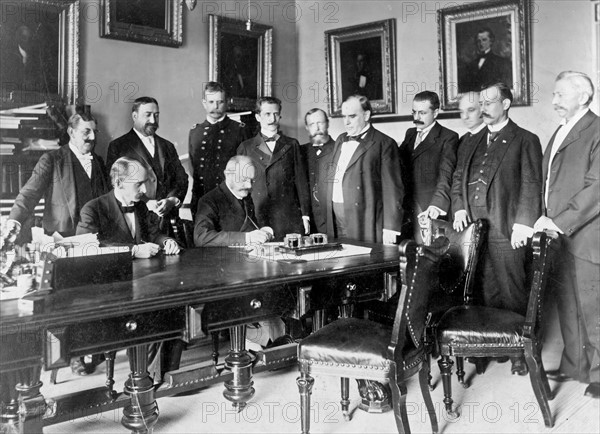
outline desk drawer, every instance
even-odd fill
[[[296,295],[295,291],[285,287],[281,287],[276,289],[237,297],[233,297],[227,300],[209,303],[205,305],[203,313],[203,322],[208,332],[242,324],[255,322],[273,316],[281,316],[295,308],[296,302]]]
[[[322,309],[337,306],[346,302],[362,302],[381,298],[386,291],[386,273],[382,271],[376,271],[371,273],[346,276],[338,276],[307,282],[310,287],[310,291],[307,295],[311,298],[305,309],[309,310]],[[301,312],[302,315],[307,312]]]
[[[185,307],[149,312],[124,315],[117,317],[74,324],[63,327],[47,329],[46,356],[47,368],[64,365],[72,356],[90,354],[152,342],[182,337],[186,324]]]

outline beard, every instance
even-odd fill
[[[149,136],[154,135],[154,134],[158,128],[158,123],[146,123],[144,126],[144,133]]]

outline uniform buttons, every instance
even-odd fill
[[[205,147],[203,146],[200,148],[203,150],[205,150]]]
[[[476,191],[479,191],[481,189],[478,187],[477,186]]]
[[[204,164],[200,164],[200,168],[204,168]]]
[[[487,163],[484,161],[483,160],[482,165],[485,165]]]
[[[209,128],[209,126],[207,126],[206,125],[205,130],[208,130]]]
[[[222,143],[222,140],[220,139],[219,138],[218,143]]]
[[[205,178],[202,176],[200,176],[200,180],[203,180]]]
[[[200,161],[204,161],[205,159],[206,158],[202,157],[201,156]]]
[[[475,197],[474,195],[474,199],[477,199],[475,200],[479,199],[479,197],[477,194]]]
[[[359,186],[357,186],[357,188],[359,191],[361,187]]]
[[[205,131],[204,134],[205,136],[209,134]]]
[[[221,146],[217,146],[217,149],[220,150],[221,148]]]
[[[356,201],[354,204],[355,206],[359,206],[359,205]]]
[[[225,131],[224,130],[220,130],[220,133],[223,134],[224,134]]]
[[[485,152],[484,157],[487,157],[488,155],[488,153],[486,153]]]
[[[485,172],[482,170],[480,170],[480,173],[483,174]]]
[[[206,144],[206,141],[204,140],[203,139],[202,144]]]

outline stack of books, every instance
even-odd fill
[[[35,105],[5,110],[0,111],[0,155],[13,155],[23,151],[27,152],[32,151],[47,151],[59,148],[59,134],[55,122],[48,116],[47,111],[48,107],[47,103],[41,103]]]

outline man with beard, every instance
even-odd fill
[[[189,134],[189,155],[193,171],[192,197],[190,206],[193,217],[195,216],[198,200],[211,190],[221,184],[224,179],[223,172],[230,157],[236,154],[237,147],[248,138],[243,125],[227,117],[226,113],[227,109],[226,94],[221,84],[216,82],[210,82],[205,85],[203,104],[206,114],[206,121],[193,126]]]
[[[20,191],[11,210],[7,224],[7,233],[13,230],[20,231],[21,226],[34,212],[35,208],[43,196],[45,200],[43,223],[44,232],[51,235],[56,231],[65,237],[74,235],[79,221],[80,209],[89,201],[105,193],[109,190],[105,175],[105,168],[101,157],[93,152],[96,142],[97,127],[95,119],[90,114],[75,114],[70,117],[67,130],[70,140],[68,144],[57,150],[46,153],[39,159],[30,178]]]
[[[478,284],[483,289],[483,305],[512,311],[525,316],[529,294],[529,262],[526,257],[527,240],[533,235],[533,225],[541,213],[542,183],[542,152],[538,137],[530,132],[519,127],[507,116],[514,97],[505,83],[495,83],[480,92],[483,121],[488,127],[486,132],[475,137],[479,140],[471,146],[462,168],[461,175],[456,178],[453,185],[452,206],[455,213],[455,221],[473,221],[479,219],[486,219],[489,226],[486,246],[478,262]],[[512,374],[526,375],[528,371],[524,359],[513,359]]]
[[[269,226],[273,228],[275,240],[282,240],[287,233],[309,233],[310,196],[305,159],[303,158],[298,141],[282,134],[279,130],[279,125],[281,117],[281,101],[273,97],[261,97],[256,101],[255,115],[261,129],[258,135],[244,142],[238,147],[237,154],[249,156],[253,161],[257,170],[256,179],[253,191],[253,199],[259,224]]]
[[[174,144],[155,134],[159,126],[159,109],[157,100],[150,97],[140,97],[133,102],[132,110],[133,128],[126,134],[112,141],[109,145],[107,155],[107,164],[110,168],[118,158],[125,156],[139,161],[151,169],[146,197],[157,200],[156,207],[153,211],[158,215],[164,217],[161,229],[164,233],[167,229],[165,225],[169,218],[178,217],[178,211],[186,195],[188,186],[188,177],[180,162]]]
[[[450,192],[452,184],[452,177],[456,164],[458,141],[458,134],[442,126],[436,121],[439,111],[440,103],[438,95],[434,92],[428,91],[423,91],[414,96],[412,113],[416,127],[408,129],[404,140],[400,147],[400,165],[406,192],[404,203],[404,219],[403,232],[406,237],[413,235],[418,244],[423,242],[418,221],[420,215],[436,218],[447,215],[450,208]]]
[[[331,164],[332,153],[335,142],[328,133],[329,120],[326,113],[322,110],[314,107],[305,114],[305,126],[309,134],[310,142],[300,146],[307,161],[310,188],[312,193],[311,196],[312,210],[311,225],[311,232],[326,233],[325,206],[326,196],[326,186],[328,169]]]

